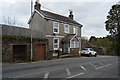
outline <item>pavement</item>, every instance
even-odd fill
[[[12,64],[8,64],[10,65],[3,64],[3,72],[2,76],[4,79],[9,78],[22,78],[37,79],[60,79],[64,80],[69,79],[74,79],[95,78],[111,78],[108,80],[114,79],[118,79],[120,75],[118,71],[119,71],[119,68],[117,67],[120,67],[119,65],[118,58],[117,56],[100,56],[96,57],[86,57],[74,58],[70,58],[54,60],[47,61],[35,62],[30,63]]]

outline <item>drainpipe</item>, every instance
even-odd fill
[[[33,54],[32,43],[33,39],[32,41],[32,30],[31,25],[30,23],[31,33],[31,59],[30,57],[32,63],[33,58]]]

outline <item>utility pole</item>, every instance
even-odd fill
[[[81,53],[81,44],[82,38],[80,36],[79,43],[79,57]]]
[[[32,37],[32,27],[30,23],[29,25],[31,32],[31,59],[30,57],[32,63],[33,58],[33,54],[32,43],[33,42]],[[33,0],[31,0],[31,15],[29,16],[32,16],[33,8]]]
[[[31,15],[32,17],[33,7],[33,0],[31,0]]]

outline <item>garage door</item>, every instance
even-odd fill
[[[13,45],[13,60],[16,61],[23,61],[27,59],[26,56],[27,58],[27,46],[25,45]]]
[[[41,44],[36,46],[36,50],[35,59],[36,61],[43,60],[45,59],[46,47],[46,45]]]

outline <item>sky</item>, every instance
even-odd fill
[[[53,12],[61,15],[68,16],[69,14],[69,10],[72,10],[74,15],[74,20],[75,20],[83,25],[82,30],[82,36],[89,38],[92,36],[100,37],[104,37],[109,34],[108,33],[105,29],[105,24],[106,18],[111,7],[113,5],[119,2],[119,0],[39,0],[40,4],[41,2],[42,7],[41,9]],[[29,25],[27,23],[30,17],[30,1],[32,0],[0,0],[0,24],[7,24],[8,22],[13,25],[13,24],[17,26],[29,28]],[[33,0],[33,6],[35,2],[35,1],[36,0]]]

